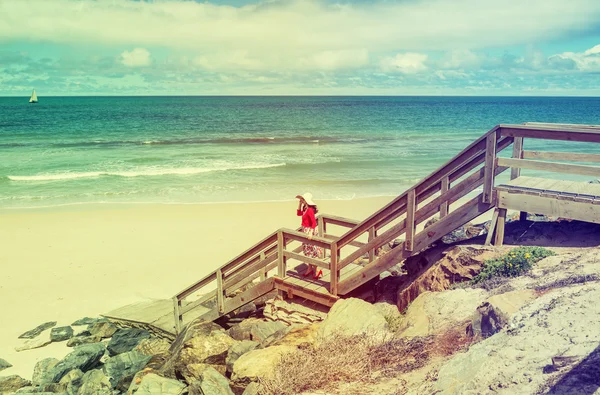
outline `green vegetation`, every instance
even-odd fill
[[[497,277],[516,277],[530,270],[533,264],[549,256],[555,255],[554,252],[542,247],[519,247],[512,250],[504,256],[488,260],[484,264],[480,273],[471,280],[471,284],[477,284],[491,279]]]

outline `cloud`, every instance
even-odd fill
[[[126,66],[131,67],[137,67],[150,66],[151,62],[150,52],[143,48],[136,48],[131,51],[126,51],[122,52],[120,56],[119,61]]]
[[[381,60],[381,70],[385,72],[397,72],[407,74],[413,74],[425,71],[427,67],[424,62],[428,59],[428,55],[425,54],[408,52],[407,53],[398,54],[393,57],[386,57]]]

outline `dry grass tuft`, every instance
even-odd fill
[[[464,325],[460,325],[449,329],[435,336],[434,346],[430,351],[433,355],[445,357],[455,354],[455,353],[466,349],[473,343],[473,338],[465,331],[466,324]]]

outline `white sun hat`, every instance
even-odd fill
[[[311,193],[309,192],[307,192],[302,195],[297,195],[296,198],[301,198],[305,200],[308,205],[312,206],[317,205],[313,202],[312,197],[313,197]]]

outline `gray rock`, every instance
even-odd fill
[[[232,376],[232,381],[246,383],[262,378],[272,377],[275,365],[278,364],[284,354],[292,352],[298,349],[294,346],[279,345],[269,347],[262,349],[255,349],[244,354],[234,363]]]
[[[356,298],[339,299],[332,307],[329,313],[319,326],[319,337],[324,338],[340,335],[344,335],[351,336],[366,333],[371,333],[383,336],[389,334],[388,323],[384,314],[378,309],[374,308],[372,304]]]
[[[286,327],[284,323],[277,321],[266,321],[259,319],[248,319],[241,322],[240,324],[230,328],[228,332],[233,339],[238,340],[251,340],[261,342],[274,333]]]
[[[150,332],[136,328],[128,328],[126,329],[118,329],[114,334],[108,344],[107,348],[111,356],[117,355],[122,353],[131,351],[144,339],[150,338]]]
[[[49,373],[59,362],[59,360],[55,358],[48,358],[38,361],[34,368],[32,379],[33,385],[39,385],[52,382],[52,380],[48,378]]]
[[[73,336],[73,329],[69,326],[65,326],[61,327],[56,327],[51,329],[50,336],[52,342],[58,342],[68,340]]]
[[[190,395],[232,395],[234,394],[226,378],[214,369],[209,367],[204,371],[199,379],[191,384],[189,388]]]
[[[186,385],[176,380],[161,377],[152,373],[144,376],[136,391],[132,394],[139,395],[179,395],[183,394],[186,387]]]
[[[259,395],[259,392],[260,388],[259,384],[255,382],[251,382],[245,389],[242,395]]]
[[[71,338],[70,338],[67,343],[68,348],[69,347],[76,347],[81,345],[97,343],[101,341],[101,337],[97,336],[76,336]]]
[[[233,370],[233,365],[238,358],[242,355],[250,351],[255,349],[259,346],[259,342],[249,341],[247,340],[233,345],[229,350],[227,355],[226,362],[227,371],[231,373]]]
[[[138,351],[145,355],[150,356],[150,360],[147,365],[147,367],[155,369],[160,369],[170,357],[169,349],[170,347],[170,343],[163,339],[155,338],[143,339],[138,345],[133,349]]]
[[[108,338],[112,337],[117,330],[118,329],[115,325],[110,322],[98,322],[91,325],[88,330],[92,336],[97,336],[103,338]]]
[[[33,339],[39,335],[46,330],[51,328],[55,326],[57,324],[56,320],[51,322],[47,322],[40,325],[33,329],[26,332],[19,336],[19,338],[26,339]]]
[[[109,379],[105,376],[102,370],[97,369],[95,370],[91,370],[85,373],[82,378],[82,384],[77,393],[77,395],[113,395],[113,393]]]
[[[152,357],[143,354],[136,350],[120,354],[110,358],[106,361],[103,368],[113,388],[115,388],[120,381],[125,378],[129,378],[129,383],[137,372],[143,369]]]
[[[43,347],[51,343],[50,332],[48,329],[42,335],[25,341],[22,346],[16,347],[15,350],[19,352],[34,349]]]
[[[10,363],[5,360],[1,358],[0,359],[0,371],[1,371],[13,366]]]
[[[106,322],[109,320],[105,318],[96,318],[84,317],[72,323],[71,326],[77,326],[92,325],[98,322]]]
[[[517,290],[493,296],[478,306],[472,320],[472,324],[473,334],[484,337],[488,337],[498,332],[505,327],[514,313],[527,303],[535,299],[535,295],[533,291],[529,290]]]
[[[101,342],[96,344],[84,345],[76,348],[50,370],[46,377],[47,381],[56,383],[60,381],[65,374],[72,370],[77,369],[86,372],[97,366],[105,352],[105,346]]]
[[[70,371],[60,379],[59,383],[65,387],[65,390],[68,395],[76,395],[83,383],[83,378],[84,374],[80,369],[75,369]]]
[[[32,385],[31,382],[17,375],[12,375],[10,376],[0,377],[0,394],[16,392],[18,389]]]
[[[595,179],[597,180],[592,180],[588,182],[591,184],[600,184],[600,179]]]

